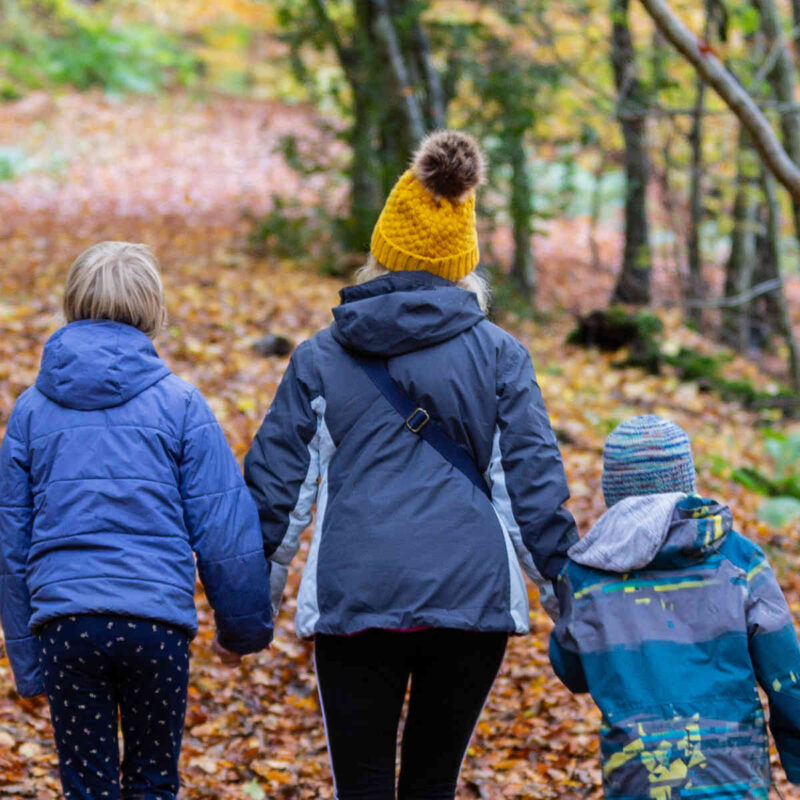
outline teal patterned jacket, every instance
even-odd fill
[[[564,611],[551,636],[550,655],[555,672],[572,692],[590,692],[602,713],[601,752],[605,797],[621,800],[732,800],[740,798],[767,799],[771,780],[765,717],[756,686],[760,684],[769,698],[771,727],[788,780],[800,784],[800,650],[788,606],[762,549],[733,530],[730,509],[711,500],[681,495],[654,495],[628,498],[610,509],[586,537],[574,546],[558,583]]]

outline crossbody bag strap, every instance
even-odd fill
[[[458,443],[456,443],[432,417],[428,411],[418,406],[404,390],[392,379],[385,361],[377,358],[367,358],[351,351],[351,355],[379,391],[404,420],[406,430],[418,436],[430,445],[447,461],[466,476],[487,498],[491,499],[491,493],[479,469],[473,460]]]

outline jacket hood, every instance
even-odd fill
[[[729,508],[709,499],[681,493],[669,493],[629,497],[617,503],[602,516],[586,536],[570,548],[569,557],[580,565],[608,572],[622,573],[642,569],[678,569],[700,561],[718,549],[732,528],[732,517]]]
[[[471,328],[485,318],[475,294],[455,286],[452,282],[423,271],[403,271],[388,274],[359,285],[347,287],[340,292],[341,304],[333,309],[334,321],[331,328],[334,338],[347,349],[387,357],[419,350],[450,339]]]
[[[129,325],[110,321],[84,320],[68,324],[54,333],[45,346],[36,386],[46,397],[64,407],[80,410],[97,410],[121,405],[170,374],[170,370],[158,355],[152,342],[144,333]]]

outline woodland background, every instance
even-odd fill
[[[363,261],[376,213],[423,132],[446,124],[468,130],[482,141],[491,159],[489,183],[480,196],[482,264],[495,285],[494,317],[530,347],[571,481],[571,508],[584,532],[603,511],[600,477],[603,438],[622,418],[650,411],[672,417],[692,434],[702,492],[731,502],[738,528],[765,547],[800,620],[800,441],[797,337],[800,331],[800,177],[800,107],[797,92],[799,0],[418,0],[99,0],[0,0],[0,431],[17,397],[35,379],[42,345],[59,324],[60,293],[68,265],[83,248],[103,238],[145,241],[161,257],[171,322],[156,344],[175,372],[198,385],[209,398],[238,457],[242,458],[286,368],[288,349],[327,324],[337,291]],[[182,771],[186,798],[331,798],[332,790],[309,645],[295,639],[292,623],[300,553],[270,652],[248,658],[240,673],[225,669],[210,655],[211,619],[200,592],[201,630],[195,644]],[[600,798],[595,711],[589,700],[571,697],[554,677],[545,657],[550,623],[534,601],[531,636],[515,639],[469,750],[460,791],[463,798]],[[46,705],[16,696],[6,658],[0,659],[0,797],[58,798],[57,770]],[[778,787],[785,798],[800,798],[777,769]]]

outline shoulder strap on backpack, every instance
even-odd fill
[[[403,419],[407,430],[423,439],[454,467],[460,471],[486,496],[491,499],[491,493],[479,469],[473,460],[458,443],[456,443],[432,417],[428,411],[418,406],[411,398],[392,378],[384,360],[375,358],[368,358],[349,350],[351,355],[375,386]]]

